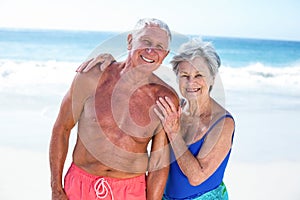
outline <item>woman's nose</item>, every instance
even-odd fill
[[[190,76],[187,78],[188,82],[193,82],[194,80],[195,79],[191,76]]]

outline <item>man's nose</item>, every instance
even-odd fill
[[[154,52],[154,48],[152,47],[148,47],[147,49],[146,47],[146,52],[150,54],[150,53]]]

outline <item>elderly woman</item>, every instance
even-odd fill
[[[171,62],[174,71],[178,79],[180,92],[187,101],[187,107],[177,110],[168,97],[161,98],[156,102],[160,110],[156,110],[156,113],[160,119],[167,134],[172,148],[171,155],[171,162],[169,175],[163,199],[167,200],[172,199],[192,199],[203,200],[228,199],[227,191],[223,181],[224,172],[230,155],[235,125],[233,118],[230,113],[213,99],[210,94],[220,63],[220,59],[211,44],[195,40],[192,40],[182,45],[178,55],[174,56]]]

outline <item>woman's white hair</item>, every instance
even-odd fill
[[[204,58],[207,64],[211,74],[214,78],[218,72],[218,68],[220,67],[221,63],[220,57],[219,56],[210,42],[203,42],[203,41],[199,39],[194,38],[189,41],[181,45],[179,49],[178,54],[172,58],[171,62],[170,62],[176,75],[178,75],[178,64],[183,61],[190,61],[194,59],[196,57],[200,57]]]

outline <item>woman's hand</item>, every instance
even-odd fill
[[[156,102],[161,112],[160,112],[155,108],[154,107],[154,111],[161,121],[164,128],[170,140],[176,139],[175,138],[178,133],[179,133],[180,129],[180,118],[182,111],[181,107],[178,108],[178,111],[172,101],[167,97],[164,98],[160,97]]]
[[[100,54],[96,57],[84,62],[77,68],[76,72],[87,72],[95,66],[100,63],[102,64],[100,65],[99,66],[101,71],[104,71],[111,63],[115,61],[114,57],[110,54],[106,53],[102,53],[104,54]]]

